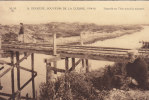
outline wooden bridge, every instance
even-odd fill
[[[47,55],[52,55],[53,57],[49,59],[45,59],[46,66],[47,70],[47,74],[46,76],[47,82],[50,81],[51,75],[52,75],[51,72],[52,70],[55,74],[58,72],[68,73],[69,72],[74,70],[77,65],[81,62],[83,67],[85,66],[86,68],[86,72],[90,71],[89,70],[88,60],[90,59],[95,60],[103,60],[117,62],[127,62],[132,59],[131,49],[120,48],[104,47],[85,46],[71,45],[58,45],[52,44],[54,45],[47,44],[43,44],[25,43],[9,42],[7,43],[2,43],[1,46],[1,50],[5,53],[9,54],[10,59],[11,57],[11,62],[0,61],[0,64],[4,64],[11,65],[9,66],[11,67],[4,71],[0,74],[0,78],[2,77],[10,71],[11,71],[11,80],[12,94],[4,93],[0,92],[0,96],[7,97],[8,97],[9,100],[15,100],[15,98],[22,99],[30,99],[34,100],[36,99],[35,88],[34,83],[35,85],[34,79],[37,75],[37,73],[38,72],[34,71],[34,53],[46,54]],[[31,81],[32,83],[32,97],[30,98],[27,96],[21,96],[20,93],[23,89],[23,88],[27,86]],[[24,70],[30,73],[31,73],[31,78],[21,86],[20,81],[21,81],[20,76],[20,70]],[[25,67],[20,66],[20,63],[25,59],[30,56],[31,54],[31,69],[28,69]],[[57,66],[57,61],[62,60],[60,59],[65,59],[65,70],[63,69],[58,69]],[[143,57],[149,58],[148,55],[149,50],[147,49],[139,49],[138,51],[138,55],[146,55]],[[14,85],[14,68],[18,69],[17,70],[17,89],[19,90],[15,90]],[[72,65],[69,69],[69,58],[71,58]],[[21,53],[22,54],[24,54],[24,57],[20,58]],[[14,62],[14,58],[16,58],[16,62]],[[76,62],[76,58],[78,59]],[[53,62],[53,67],[52,65]]]
[[[97,60],[104,60],[118,62],[125,59],[126,60],[130,59],[128,54],[131,49],[120,48],[104,47],[87,46],[71,45],[57,45],[56,54],[58,54],[61,58],[65,57],[76,58],[88,59]],[[25,53],[23,52],[30,53],[37,53],[49,55],[53,55],[53,46],[49,44],[42,44],[26,43],[6,43],[2,44],[2,50],[9,52],[10,51],[18,52]]]

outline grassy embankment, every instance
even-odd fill
[[[37,43],[52,43],[52,35],[53,33],[57,33],[57,44],[79,44],[80,42],[80,33],[83,33],[82,40],[83,38],[84,43],[92,43],[97,41],[100,40],[110,39],[113,38],[128,34],[131,34],[142,30],[143,29],[141,25],[101,25],[82,23],[66,23],[50,22],[52,23],[42,24],[28,24],[24,25],[25,28],[26,42],[32,42],[36,40]],[[0,25],[0,33],[3,34],[3,40],[17,40],[17,38],[16,38],[19,31],[19,25]],[[54,28],[52,27],[55,26]]]
[[[73,72],[60,77],[59,79],[54,82],[49,82],[49,84],[42,83],[40,87],[40,100],[149,100],[149,76],[147,73],[148,64],[142,59],[141,58],[137,58],[134,62],[130,63],[118,63],[113,66],[108,66],[99,70],[94,71],[87,73],[79,73]]]

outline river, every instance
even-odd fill
[[[135,49],[136,49],[141,47],[141,43],[139,43],[139,41],[144,40],[149,40],[149,26],[144,26],[144,29],[142,31],[131,34],[130,34],[115,38],[102,41],[98,41],[92,44],[90,44],[88,45],[95,46],[112,47],[128,48]],[[35,71],[37,71],[37,77],[35,79],[35,87],[38,92],[38,96],[39,94],[39,86],[41,82],[45,82],[46,78],[46,67],[44,61],[45,58],[49,58],[49,56],[41,54],[35,54]],[[11,92],[11,74],[10,72],[5,75],[5,76],[1,78],[1,83],[3,87],[3,90],[0,90],[0,92],[12,93]],[[89,60],[90,66],[91,66],[90,69],[91,71],[94,70],[98,69],[105,66],[106,65],[110,65],[114,64],[114,62],[102,61]],[[31,76],[32,75],[28,72],[22,71],[21,69],[21,85],[27,81]],[[21,65],[22,66],[24,66],[28,68],[31,68],[31,63],[30,61],[31,57],[29,57],[29,58],[22,62]],[[32,92],[31,88],[31,84],[30,84],[20,93],[24,95],[27,93],[31,94]],[[58,62],[58,67],[64,68],[64,62],[63,60]],[[16,76],[15,74],[15,90],[17,89],[17,85]],[[20,58],[24,56],[22,54]],[[6,65],[5,69],[8,68]],[[5,60],[9,61],[9,59],[7,59]],[[16,73],[16,68],[15,71]]]

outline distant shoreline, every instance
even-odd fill
[[[135,33],[141,31],[139,28],[138,30],[135,30],[122,32],[117,33],[119,32],[115,33],[116,32],[112,33],[108,33],[110,34],[104,36],[104,35],[97,34],[86,36],[85,35],[85,39],[84,37],[83,40],[84,42],[82,43],[86,44],[90,44],[94,43],[98,41],[103,41],[109,39],[111,39],[119,37],[126,35]],[[59,38],[57,39],[57,43],[60,45],[64,44],[67,45],[80,45],[80,40],[81,42],[80,37],[81,36],[74,36],[76,37],[71,37]],[[74,41],[72,42],[68,41],[69,40]],[[103,34],[105,34],[104,32]],[[67,40],[68,42],[66,42]],[[90,38],[91,37],[93,38]]]
[[[141,31],[145,25],[105,25],[97,25],[93,23],[81,23],[75,22],[77,23],[56,22],[50,22],[52,23],[42,24],[24,25],[25,30],[26,42],[27,43],[45,43],[52,44],[53,42],[53,38],[52,34],[55,33],[57,34],[57,45],[79,45],[81,40],[80,38],[80,34],[82,34],[82,40],[84,43],[85,44],[89,44],[94,43],[98,41],[101,41],[118,37],[128,34],[133,34],[133,33]],[[17,41],[19,26],[17,25],[0,25],[0,33],[3,35],[2,40],[7,42],[8,41]]]

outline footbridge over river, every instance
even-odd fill
[[[139,49],[134,51],[138,53],[133,53],[134,50],[123,48],[103,47],[86,46],[72,45],[60,45],[52,44],[54,45],[46,44],[24,43],[16,42],[8,42],[6,43],[1,43],[1,54],[5,53],[10,55],[9,56],[12,62],[8,62],[1,60],[0,59],[0,64],[4,65],[5,64],[10,65],[10,67],[9,68],[5,70],[1,69],[0,78],[7,74],[10,70],[11,72],[11,81],[10,85],[12,89],[11,94],[7,93],[0,92],[0,98],[5,98],[5,97],[9,99],[15,100],[15,98],[24,99],[31,99],[35,100],[36,99],[35,86],[34,87],[35,82],[34,78],[37,76],[37,72],[34,69],[34,53],[37,53],[54,56],[52,58],[48,58],[44,60],[46,64],[47,72],[46,78],[48,83],[51,76],[51,69],[55,74],[58,72],[67,73],[74,70],[77,65],[81,62],[82,62],[82,66],[86,66],[86,72],[90,71],[89,70],[88,60],[90,59],[95,60],[104,60],[116,62],[127,62],[131,60],[132,60],[133,56],[142,56],[148,59],[149,57],[149,50],[147,49]],[[22,85],[20,83],[21,79],[20,78],[20,70],[24,70],[30,73],[31,73],[32,77],[26,82]],[[24,96],[21,96],[21,92],[31,81],[32,83],[32,97],[29,98],[28,95]],[[31,69],[28,69],[25,67],[20,66],[20,63],[24,61],[23,60],[30,56],[31,56]],[[58,61],[62,59],[66,60],[65,61],[65,69],[61,69],[57,68],[57,61]],[[14,68],[18,69],[17,70],[17,90],[15,90],[14,85],[14,77],[15,71],[14,73]],[[72,66],[69,67],[69,61],[71,58],[71,62]],[[24,55],[21,59],[20,56],[21,55]],[[14,57],[16,59],[16,63],[14,59]],[[0,86],[1,88],[2,90],[2,86]]]

